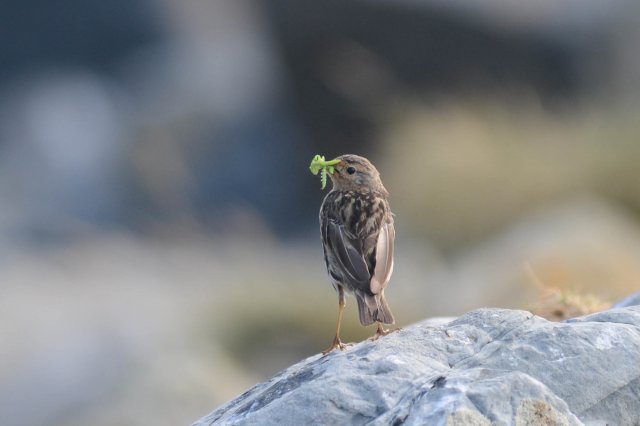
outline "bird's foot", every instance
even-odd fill
[[[379,324],[376,332],[374,336],[372,336],[371,340],[374,341],[378,340],[381,336],[385,336],[391,333],[401,330],[401,328],[387,329],[385,329]]]
[[[351,343],[343,343],[338,336],[335,336],[331,345],[321,353],[324,355],[327,355],[335,349],[340,349],[341,351],[345,350],[349,346],[354,345]]]

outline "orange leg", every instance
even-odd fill
[[[342,342],[340,338],[340,330],[343,314],[346,304],[345,296],[342,287],[339,287],[339,304],[338,317],[336,331],[335,336],[331,345],[327,349],[323,351],[323,355],[326,355],[338,347],[341,350],[346,350],[347,345]]]
[[[396,328],[391,330],[385,330],[383,327],[382,323],[378,322],[377,323],[377,329],[376,333],[372,338],[373,342],[374,341],[378,340],[381,336],[384,336],[396,331],[400,330],[400,328]]]

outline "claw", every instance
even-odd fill
[[[391,333],[401,330],[401,328],[389,329],[384,329],[381,323],[379,322],[378,321],[377,326],[376,335],[372,336],[371,340],[374,341],[378,340],[381,336],[385,336]]]
[[[337,348],[341,350],[342,351],[346,349],[347,349],[347,347],[352,345],[352,343],[343,343],[338,336],[335,336],[333,341],[331,345],[321,353],[324,355],[326,355],[333,351],[333,350]]]

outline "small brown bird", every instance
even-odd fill
[[[339,308],[336,332],[332,345],[322,353],[326,354],[337,348],[346,349],[340,338],[340,327],[345,306],[345,291],[355,296],[358,306],[361,325],[378,324],[374,340],[389,333],[381,324],[393,324],[395,320],[385,300],[384,291],[388,284],[393,270],[394,241],[395,233],[393,218],[387,198],[389,194],[382,183],[379,173],[370,161],[357,155],[346,154],[336,158],[339,162],[329,174],[333,187],[324,199],[320,211],[321,234],[325,261],[329,277],[339,296]]]

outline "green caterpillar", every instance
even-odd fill
[[[321,187],[323,190],[326,186],[327,182],[327,173],[334,173],[334,166],[340,163],[341,160],[335,159],[328,161],[325,160],[324,156],[315,155],[309,167],[313,175],[317,175],[320,171]]]

